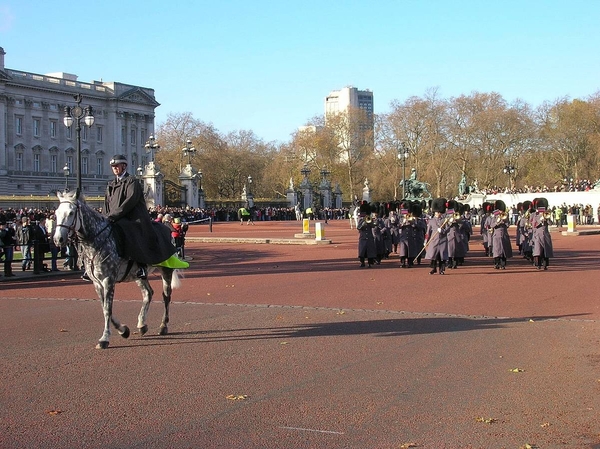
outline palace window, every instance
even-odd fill
[[[17,135],[22,135],[23,131],[23,117],[20,116],[16,116],[15,119],[15,131]]]
[[[40,153],[34,153],[33,158],[33,171],[36,172],[40,172]]]

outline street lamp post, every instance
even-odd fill
[[[74,96],[76,102],[76,106],[72,108],[69,106],[65,107],[64,125],[69,128],[70,128],[75,120],[76,125],[77,147],[77,170],[76,174],[77,178],[77,190],[80,194],[82,190],[81,173],[81,119],[83,119],[86,126],[91,127],[94,123],[93,110],[91,106],[81,107],[82,95],[78,94]]]
[[[188,157],[188,165],[191,165],[191,159],[193,155],[196,151],[195,147],[192,146],[192,142],[189,138],[186,142],[186,144],[182,149],[183,155]]]
[[[68,179],[70,175],[70,169],[68,163],[65,163],[64,168],[63,166],[63,171],[65,178],[65,192],[68,191]]]
[[[512,165],[507,165],[503,168],[503,172],[509,177],[509,187],[511,191],[513,188],[513,175],[516,171],[516,168]]]
[[[398,150],[398,159],[400,159],[402,163],[403,176],[402,193],[402,199],[405,199],[406,195],[406,160],[408,159],[409,155],[408,149],[405,144],[406,143],[402,142],[400,147]]]
[[[151,135],[148,140],[145,144],[146,153],[150,153],[150,162],[154,162],[154,152],[160,149],[160,145],[156,143],[155,136]]]

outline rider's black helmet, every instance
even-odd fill
[[[118,154],[114,156],[113,157],[110,161],[110,165],[112,166],[117,165],[123,163],[127,165],[128,164],[127,160],[125,156],[120,154]]]

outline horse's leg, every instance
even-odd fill
[[[103,282],[95,281],[94,284],[96,291],[102,303],[105,325],[103,334],[96,346],[97,349],[104,349],[108,348],[111,333],[110,328],[110,323],[113,324],[123,338],[128,338],[130,334],[129,328],[125,325],[122,325],[112,314],[112,307],[114,296],[115,285],[108,280],[108,278]]]
[[[104,349],[108,348],[111,333],[110,328],[110,323],[112,319],[112,304],[114,293],[114,286],[106,285],[108,281],[102,282],[94,279],[94,287],[100,299],[104,316],[104,331],[95,349]]]
[[[142,292],[143,302],[140,312],[138,316],[138,321],[137,326],[139,331],[142,336],[148,331],[147,321],[147,314],[154,292],[149,283],[147,279],[137,279],[136,282],[140,288]]]
[[[162,276],[163,286],[163,292],[162,292],[164,307],[164,312],[159,332],[159,335],[165,335],[168,333],[169,313],[170,301],[171,303],[172,285],[174,269],[162,268],[161,272]]]

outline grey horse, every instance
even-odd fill
[[[104,315],[104,331],[96,347],[98,349],[108,349],[111,332],[111,322],[123,338],[128,338],[130,334],[128,326],[122,324],[112,315],[115,287],[117,283],[135,281],[142,291],[143,303],[138,319],[137,328],[142,336],[149,330],[146,321],[147,314],[154,292],[147,279],[139,279],[136,275],[137,267],[135,263],[131,264],[128,260],[120,257],[112,225],[108,219],[90,207],[76,190],[72,192],[56,192],[60,203],[56,211],[56,228],[53,238],[57,247],[65,246],[69,240],[74,240],[78,247],[79,253],[85,264],[85,269],[93,284],[102,306]],[[159,336],[168,334],[169,311],[172,289],[180,285],[178,270],[164,267],[153,267],[148,271],[159,270],[162,278],[164,310]]]

